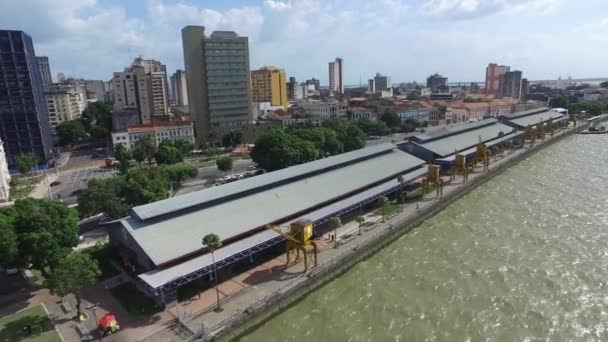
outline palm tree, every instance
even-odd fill
[[[356,221],[359,225],[359,228],[358,235],[362,235],[361,229],[363,224],[365,223],[365,218],[362,216],[358,216],[356,217]]]
[[[342,225],[340,217],[337,216],[330,218],[329,223],[330,227],[334,230],[334,239],[335,243],[334,248],[337,248],[338,244],[337,233],[337,228],[341,226]]]
[[[388,202],[388,198],[384,196],[380,198],[379,199],[379,205],[381,206],[382,216],[382,222],[385,222],[386,213],[386,209]]]
[[[215,261],[214,255],[214,251],[222,246],[221,238],[216,234],[211,233],[204,236],[202,240],[203,246],[208,247],[211,251],[213,267],[215,284],[216,295],[217,301],[217,306],[215,310],[217,312],[221,311],[218,284],[217,267]]]

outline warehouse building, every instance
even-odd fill
[[[133,208],[131,216],[119,222],[110,235],[111,244],[120,250],[124,265],[130,267],[137,279],[136,283],[160,304],[171,305],[177,301],[177,289],[196,280],[209,275],[213,268],[212,257],[208,250],[201,245],[202,236],[210,233],[219,234],[224,246],[214,252],[217,268],[236,273],[241,270],[243,262],[252,262],[267,251],[281,245],[283,238],[274,231],[265,229],[268,224],[285,225],[303,218],[314,221],[314,227],[320,227],[332,217],[348,214],[400,189],[401,185],[396,179],[401,174],[406,182],[410,182],[426,174],[424,161],[401,151],[392,144],[382,144],[342,154],[231,183]]]
[[[555,124],[568,124],[569,116],[557,110],[550,109],[546,107],[503,115],[499,117],[500,122],[519,130],[524,130],[528,127],[533,127],[539,124],[544,124],[550,120]]]
[[[440,164],[446,164],[450,165],[454,162],[456,154],[462,154],[468,157],[476,154],[476,145],[483,142],[489,149],[502,144],[510,142],[522,134],[514,128],[499,122],[493,118],[489,118],[477,122],[465,124],[415,136],[408,141],[399,145],[400,149],[428,162],[434,162]]]

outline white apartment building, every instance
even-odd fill
[[[319,120],[342,119],[348,118],[347,117],[348,106],[347,102],[332,101],[328,102],[322,101],[312,101],[308,100],[310,101],[305,101],[300,104],[304,111],[304,115],[308,118]]]
[[[86,108],[86,104],[83,100],[81,93],[77,91],[73,85],[69,84],[61,84],[53,83],[48,85],[48,90],[45,94],[47,106],[49,113],[49,120],[53,131],[59,123],[80,118],[84,109]]]
[[[329,62],[329,87],[330,95],[340,94],[344,94],[344,77],[343,58],[336,58],[334,62]]]
[[[163,141],[168,140],[173,141],[182,140],[186,140],[194,144],[194,133],[192,123],[166,123],[168,124],[150,125],[142,125],[129,127],[125,132],[116,132],[112,133],[113,146],[117,146],[117,144],[124,144],[129,151],[137,141],[143,136],[149,136],[152,142],[157,146]]]
[[[10,183],[11,177],[9,173],[7,160],[6,159],[6,155],[4,149],[4,144],[2,140],[0,140],[0,202],[7,202],[10,198]]]

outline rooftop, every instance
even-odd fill
[[[506,118],[509,122],[516,126],[521,127],[525,127],[535,125],[541,122],[545,122],[551,119],[555,120],[560,119],[567,117],[564,114],[551,110],[547,111],[530,115],[524,116],[519,116],[515,118],[511,119],[512,118]]]
[[[425,162],[401,151],[391,144],[381,144],[367,148],[323,159],[223,185],[133,208],[133,216],[122,221],[122,224],[157,266],[202,250],[201,239],[205,234],[212,233],[218,234],[223,241],[234,241],[264,228],[268,224],[281,221],[339,199],[380,181],[385,181],[399,174],[421,166]]]

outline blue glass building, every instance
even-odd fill
[[[32,152],[38,157],[39,163],[46,163],[53,156],[53,147],[50,132],[49,116],[45,101],[43,82],[35,54],[31,37],[22,31],[0,30],[0,138],[4,141],[8,164],[14,166],[16,157],[21,154]]]

